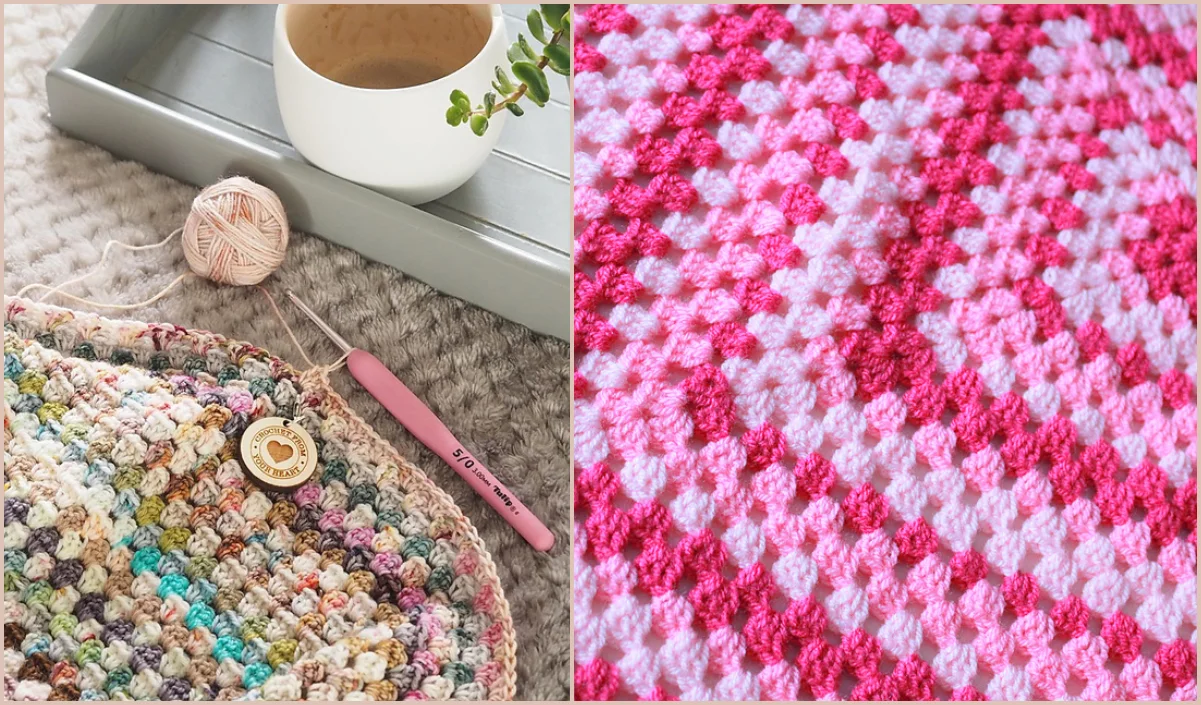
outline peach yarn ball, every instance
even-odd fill
[[[289,232],[287,217],[280,199],[271,190],[244,177],[231,177],[205,188],[195,199],[183,229],[182,237],[185,256],[192,270],[203,277],[222,284],[245,285],[257,284],[279,268],[285,257]]]

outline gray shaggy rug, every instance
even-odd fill
[[[554,530],[558,544],[548,555],[534,551],[447,466],[412,437],[344,371],[333,374],[335,387],[372,426],[454,498],[491,549],[513,615],[518,643],[518,700],[570,698],[569,617],[570,566],[569,347],[561,341],[541,336],[486,311],[444,295],[394,269],[365,260],[354,252],[295,232],[282,270],[264,282],[282,304],[285,289],[295,290],[353,344],[375,354],[436,412],[462,440]],[[5,5],[4,244],[5,293],[14,294],[25,284],[61,282],[92,268],[109,238],[132,244],[154,243],[182,224],[198,189],[115,158],[104,150],[63,136],[49,123],[44,83],[46,71],[86,19],[90,6]],[[263,296],[255,290],[220,286],[192,277],[156,304],[130,312],[100,311],[108,316],[173,323],[250,341],[302,366],[303,362]],[[105,302],[135,302],[149,297],[187,269],[181,248],[175,242],[159,250],[137,253],[114,251],[104,270],[70,292]],[[331,363],[340,353],[290,306],[282,305],[284,314],[314,361]]]

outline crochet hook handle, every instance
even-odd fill
[[[347,354],[347,366],[352,376],[413,435],[448,464],[533,547],[540,551],[549,551],[554,543],[554,536],[541,521],[479,461],[471,455],[434,413],[379,360],[368,352],[352,347],[289,290],[288,298]]]
[[[537,550],[548,551],[554,544],[554,536],[541,521],[479,461],[471,455],[442,422],[397,378],[376,357],[360,349],[352,349],[347,359],[348,368],[357,381],[365,388],[407,429],[419,440],[443,459],[479,494],[516,529],[519,534]]]

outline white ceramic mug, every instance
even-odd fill
[[[286,132],[295,149],[318,168],[414,205],[437,199],[462,185],[481,167],[495,145],[505,121],[506,111],[499,111],[482,137],[475,135],[468,125],[448,126],[446,119],[452,89],[463,90],[476,105],[491,88],[496,66],[506,66],[507,35],[500,5],[279,5],[275,21],[273,60],[277,99]]]

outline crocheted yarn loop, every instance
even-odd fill
[[[302,374],[260,348],[177,326],[120,321],[5,297],[5,696],[18,699],[288,700],[513,699],[515,671],[514,626],[491,558],[473,528],[451,500],[350,410],[319,372]],[[320,460],[312,480],[290,492],[267,491],[249,480],[236,455],[240,432],[265,415],[293,419],[315,439]]]
[[[597,5],[575,9],[575,650],[578,699],[901,699],[1196,699],[1196,18],[1193,6],[964,5]]]

